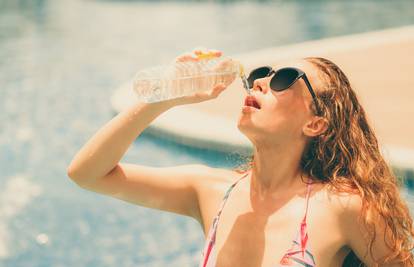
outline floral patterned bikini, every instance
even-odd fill
[[[308,239],[306,219],[308,210],[309,197],[311,189],[311,183],[307,184],[306,206],[306,210],[295,239],[293,241],[291,248],[289,248],[280,261],[273,266],[277,267],[282,266],[301,267],[312,267],[316,266],[313,255],[309,250],[309,244],[307,243]],[[246,177],[249,172],[248,172],[231,185],[229,189],[227,190],[217,214],[214,219],[212,226],[209,231],[207,239],[205,243],[199,267],[215,267],[216,261],[216,257],[215,240],[217,227],[220,215],[229,196],[231,191],[242,178]]]

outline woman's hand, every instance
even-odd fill
[[[188,104],[197,103],[217,98],[234,80],[236,75],[232,74],[228,74],[221,77],[217,77],[213,84],[215,85],[210,90],[199,92],[194,93],[194,94],[173,99],[166,101],[172,101],[176,105],[181,105]],[[190,53],[185,53],[179,56],[174,60],[177,62],[197,62],[206,58],[211,59],[220,57],[222,54],[222,52],[217,50],[201,50],[197,49],[199,50],[194,50]],[[209,77],[201,77],[199,78],[195,78],[191,81],[178,81],[174,87],[186,86],[185,85],[186,82],[190,82],[201,88],[204,87],[203,84],[209,83]],[[216,71],[222,71],[231,68],[231,64],[235,63],[231,60],[226,60],[219,63],[214,69]],[[182,75],[185,76],[185,72],[179,72],[182,70],[177,70],[176,75],[178,76]]]

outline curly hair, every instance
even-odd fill
[[[348,79],[342,70],[330,60],[319,57],[308,57],[303,59],[317,68],[319,77],[323,82],[322,88],[316,88],[317,101],[322,110],[321,116],[327,119],[328,127],[324,133],[310,139],[304,150],[300,163],[301,171],[312,179],[327,184],[327,189],[331,191],[358,194],[362,200],[362,209],[360,215],[367,230],[370,235],[369,250],[373,259],[372,247],[376,237],[376,229],[375,222],[371,219],[370,214],[377,214],[385,223],[385,229],[390,238],[386,244],[392,253],[375,261],[380,265],[390,261],[402,262],[407,266],[414,266],[414,259],[411,251],[414,247],[413,242],[414,233],[413,222],[406,204],[400,197],[399,189],[404,182],[396,178],[391,168],[384,159],[380,151],[377,139],[368,121],[365,113]],[[362,262],[351,251],[346,258],[343,266],[362,266]],[[249,157],[248,163],[235,169],[240,172],[253,167],[253,155]],[[315,102],[311,102],[311,111],[316,114]]]

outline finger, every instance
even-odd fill
[[[189,55],[189,53],[185,53],[185,54],[180,55],[176,57],[176,61],[181,62],[186,60],[186,59]]]
[[[186,61],[196,61],[196,57],[193,56],[195,55],[188,54],[190,55],[186,55],[183,60]]]
[[[219,57],[223,54],[222,51],[213,49],[211,49],[207,52],[217,57]]]
[[[199,59],[191,53],[187,53],[182,55],[178,57],[177,57],[176,61],[181,62],[193,61],[197,61]]]
[[[196,55],[200,55],[204,53],[203,52],[201,49],[197,49],[192,52]]]
[[[204,52],[208,49],[203,46],[196,46],[198,47],[194,47],[192,51],[193,51],[194,54],[195,51]]]

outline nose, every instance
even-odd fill
[[[269,88],[269,82],[270,78],[269,77],[266,77],[257,79],[253,82],[253,86],[252,91],[258,90],[262,92],[262,93],[266,93]]]

